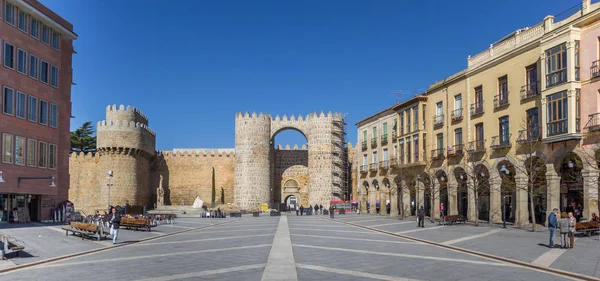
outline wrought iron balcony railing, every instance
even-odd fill
[[[369,171],[377,171],[378,169],[378,163],[373,163],[369,164]]]
[[[508,92],[502,94],[494,96],[494,108],[496,109],[507,106],[509,105]]]
[[[388,134],[383,134],[381,137],[381,144],[384,145],[388,143]]]
[[[521,88],[521,100],[527,99],[532,97],[539,96],[539,82],[532,82],[532,83],[524,85]]]
[[[436,148],[438,149],[433,149],[431,152],[431,158],[434,159],[442,159],[444,156],[444,148]]]
[[[546,75],[546,86],[547,88],[551,87],[567,82],[567,70],[566,68],[559,71],[549,74]]]
[[[390,166],[393,168],[397,168],[399,166],[398,159],[394,158],[392,158],[388,161],[390,162]]]
[[[469,142],[468,152],[470,153],[474,153],[485,152],[486,150],[485,144],[485,140],[475,140],[477,141],[473,141]]]
[[[564,120],[556,121],[547,123],[547,137],[551,137],[554,136],[568,133],[568,120]]]
[[[391,135],[392,139],[392,143],[393,142],[397,141],[397,137],[398,137],[396,130],[393,130]]]
[[[535,142],[540,140],[540,136],[541,136],[540,130],[535,130],[531,129],[529,130],[521,130],[519,131],[519,135],[517,141],[517,143],[522,144]]]
[[[599,61],[597,60],[593,62],[591,67],[590,68],[590,77],[593,78],[599,77],[600,75]]]
[[[362,150],[366,150],[367,148],[367,141],[363,141],[362,144]]]
[[[371,139],[371,146],[372,148],[377,147],[377,138],[375,137]]]
[[[463,110],[464,109],[460,108],[453,111],[452,110],[451,117],[452,121],[459,121],[463,119]]]
[[[388,160],[384,160],[384,161],[379,162],[379,168],[382,169],[388,169],[389,167],[389,162]]]
[[[481,101],[471,104],[471,116],[474,116],[485,113],[484,112],[483,101]]]
[[[463,152],[464,146],[461,142],[460,144],[454,145],[450,147],[449,146],[448,155],[451,156],[458,156],[463,155]]]
[[[600,113],[597,113],[589,115],[589,119],[584,128],[588,132],[600,131]]]
[[[437,114],[433,116],[434,127],[438,127],[443,126],[444,122],[444,115],[442,114]]]
[[[509,135],[501,135],[492,137],[492,143],[490,147],[493,149],[498,149],[507,148],[512,146],[510,139],[511,139],[511,134],[507,134]]]
[[[360,171],[361,169],[361,173],[367,173],[368,171],[368,164],[364,164],[363,166],[362,164]]]

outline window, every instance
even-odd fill
[[[568,102],[567,91],[563,91],[558,93],[547,96],[547,135],[548,137],[556,135],[564,134],[568,132]]]
[[[406,149],[407,163],[411,163],[411,139],[412,138],[408,137],[406,139]]]
[[[550,49],[545,52],[546,56],[546,87],[550,87],[566,82],[567,78],[567,53],[566,42]]]
[[[478,107],[482,107],[483,101],[483,97],[482,86],[480,86],[475,88],[475,100],[476,104]]]
[[[15,11],[14,6],[6,1],[5,2],[5,21],[11,25],[14,26],[15,24]]]
[[[20,165],[25,165],[25,137],[15,136],[15,164]]]
[[[29,68],[29,76],[32,78],[37,80],[38,78],[38,58],[35,56],[31,54],[30,53]]]
[[[50,43],[50,28],[47,26],[43,24],[42,23],[41,34],[41,41],[45,44],[49,45]]]
[[[443,133],[438,133],[436,137],[437,141],[437,148],[439,154],[441,150],[442,149],[444,148],[443,139]]]
[[[367,154],[364,154],[363,157],[363,171],[365,171],[365,173],[368,169],[368,158]]]
[[[497,106],[503,106],[508,104],[508,93],[509,95],[508,88],[508,81],[507,76],[503,76],[498,79],[498,96],[497,100],[498,100]]]
[[[59,50],[59,48],[60,36],[58,32],[52,31],[52,38],[51,45],[53,49],[58,50]]]
[[[35,122],[37,122],[37,98],[30,95],[28,98],[28,120]]]
[[[39,22],[35,19],[32,17],[31,16],[30,27],[30,34],[33,38],[38,39],[39,35]]]
[[[404,154],[405,156],[404,147],[404,141],[402,138],[399,143],[399,163],[402,164],[404,163],[404,158],[405,160]]]
[[[575,107],[576,111],[576,132],[578,133],[580,132],[581,120],[581,108],[580,97],[581,91],[577,87],[576,92],[576,103]]]
[[[539,136],[539,125],[538,112],[538,108],[536,107],[531,109],[530,109],[526,111],[527,117],[527,128],[528,130],[527,135],[528,139],[526,140],[533,141],[538,140]]]
[[[28,139],[27,142],[27,166],[31,167],[35,167],[36,165],[36,140],[30,139]]]
[[[499,144],[503,146],[509,144],[510,142],[509,120],[509,116],[504,116],[500,118],[499,119]]]
[[[26,106],[26,96],[24,93],[17,91],[16,104],[16,117],[20,118],[25,119],[26,111],[25,112]]]
[[[377,137],[377,127],[372,127],[372,139],[376,141]]]
[[[367,134],[367,130],[363,130],[363,146],[366,146],[368,139]]]
[[[49,107],[49,125],[52,127],[56,128],[57,126],[57,105],[51,103]]]
[[[392,132],[394,140],[395,138],[398,134],[397,132],[398,128],[398,119],[396,118],[394,118]]]
[[[454,118],[462,118],[462,96],[463,95],[459,94],[454,97],[455,102],[454,109]]]
[[[387,122],[384,122],[383,125],[382,140],[385,140],[387,143],[387,139],[388,129]]]
[[[47,62],[43,60],[41,60],[40,69],[40,81],[47,84],[48,82],[48,66],[49,66]]]
[[[476,133],[476,141],[479,145],[479,143],[483,144],[484,138],[484,130],[483,123],[480,123],[475,125]]]
[[[575,49],[574,47],[575,55],[575,79],[576,81],[580,81],[580,42],[579,40],[575,40]]]
[[[415,131],[419,130],[418,121],[418,116],[419,118],[418,111],[418,105],[416,106],[414,106],[412,110],[413,112],[413,127]]]
[[[382,161],[383,161],[387,163],[388,159],[388,150],[389,149],[385,148],[383,150],[383,157]]]
[[[455,139],[454,144],[459,146],[463,144],[462,129],[463,128],[458,128],[454,130]]]
[[[438,102],[437,104],[436,102],[436,109],[435,124],[438,125],[443,124],[443,104],[442,102]]]
[[[27,68],[26,70],[27,64],[27,54],[24,50],[20,49],[18,49],[17,56],[17,70],[18,72],[23,74],[27,74]]]
[[[422,105],[422,130],[425,130],[426,128],[426,105]]]
[[[378,163],[378,160],[377,153],[375,150],[372,155],[372,159],[374,164]]]
[[[41,168],[46,168],[47,166],[47,143],[43,142],[39,141],[41,142],[38,142],[38,167]]]
[[[9,68],[12,69],[14,69],[14,46],[7,42],[5,42],[4,49],[4,65]]]
[[[419,161],[419,140],[417,135],[416,134],[413,138],[414,148],[414,161],[417,162]]]
[[[412,132],[411,129],[411,119],[410,110],[406,110],[406,124],[407,128],[406,132],[408,133]]]
[[[524,90],[524,96],[522,96],[522,98],[526,98],[534,96],[536,96],[538,93],[537,69],[537,64],[534,64],[527,67],[526,68],[526,83],[525,89],[522,89],[522,93]]]
[[[23,31],[27,33],[27,14],[23,11],[19,10],[18,17],[18,28]]]
[[[400,115],[400,124],[399,135],[403,135],[404,133],[404,112],[401,112]]]
[[[47,125],[48,117],[48,103],[45,101],[40,99],[39,108],[39,123],[43,125]]]
[[[48,167],[50,169],[56,169],[57,165],[57,148],[55,144],[49,144],[49,148]]]
[[[51,86],[57,88],[58,86],[58,80],[59,70],[56,66],[52,65],[51,64],[50,82]]]
[[[2,138],[3,136],[2,147],[2,161],[3,163],[12,164],[13,162],[13,136],[9,134],[3,133]]]
[[[5,114],[12,115],[14,114],[13,110],[14,102],[14,93],[13,89],[6,87],[4,87],[3,96],[3,113]]]

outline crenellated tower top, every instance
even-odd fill
[[[122,105],[116,106],[118,105],[109,105],[106,109],[106,121],[132,121],[135,123],[140,123],[148,126],[148,118],[146,115],[136,108],[128,105],[126,106]]]

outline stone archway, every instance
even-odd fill
[[[502,220],[511,223],[515,223],[516,217],[517,201],[516,197],[517,191],[517,186],[515,177],[516,173],[516,170],[514,166],[510,161],[506,160],[502,160],[496,167],[500,178],[500,194],[499,203],[501,215]]]
[[[362,185],[361,186],[361,191],[359,195],[360,199],[360,212],[366,214],[370,212],[370,190],[368,181],[364,181]]]
[[[369,205],[370,214],[375,214],[379,213],[380,207],[380,187],[379,183],[377,179],[374,179],[371,186],[373,187],[371,191],[370,190]]]
[[[442,216],[447,215],[448,210],[449,206],[449,202],[448,181],[448,177],[445,171],[438,171],[436,174],[436,178],[439,184],[437,189],[439,190],[439,197],[440,207],[437,209],[440,210],[443,203],[444,212],[439,214]]]
[[[562,159],[559,169],[560,173],[560,211],[568,213],[572,211],[578,222],[583,217],[584,211],[583,209],[587,207],[585,203],[586,195],[584,191],[584,182],[582,172],[584,169],[583,161],[576,153],[570,153]]]
[[[457,183],[456,194],[456,202],[457,214],[463,216],[464,218],[468,218],[469,206],[469,192],[467,184],[468,184],[468,177],[466,171],[462,167],[458,167],[454,169],[454,175],[456,179]]]
[[[523,162],[527,176],[527,181],[526,186],[528,195],[527,199],[528,221],[532,223],[534,217],[536,224],[540,224],[545,225],[545,221],[548,215],[551,210],[548,210],[548,192],[546,176],[547,170],[545,160],[538,156],[531,156]],[[533,195],[533,207],[530,201]]]
[[[490,173],[487,167],[482,164],[478,164],[475,168],[475,173],[474,194],[477,202],[476,202],[478,213],[478,217],[475,219],[486,221],[490,221],[491,217],[491,212],[490,214],[491,206],[491,196]]]
[[[293,207],[297,204],[303,203],[301,199],[301,189],[300,185],[296,179],[287,179],[283,184],[282,188],[281,193],[282,200],[281,201],[284,205],[285,209],[290,209],[290,203],[292,202],[289,202],[291,197],[294,197],[296,203]]]
[[[385,178],[382,181],[383,187],[380,192],[380,215],[389,215],[391,210],[391,185],[389,179]]]

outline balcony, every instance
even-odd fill
[[[546,75],[546,88],[548,88],[567,82],[567,70],[566,68],[559,71]]]
[[[443,159],[444,157],[444,148],[436,148],[438,149],[434,149],[431,151],[431,155],[432,159]]]
[[[463,110],[464,109],[460,108],[455,110],[451,112],[451,118],[453,122],[459,121],[463,119]]]
[[[450,147],[449,148],[448,152],[448,156],[462,156],[463,154],[464,145],[462,143],[460,144],[454,145]]]
[[[387,134],[383,134],[381,137],[381,144],[384,145],[388,143],[388,136]]]
[[[367,148],[367,141],[363,141],[362,144],[362,150],[366,150]]]
[[[394,158],[391,158],[390,160],[390,164],[391,168],[397,168],[399,166],[398,159]]]
[[[521,86],[521,100],[524,100],[533,97],[539,96],[539,82],[535,82]]]
[[[369,164],[369,171],[373,172],[378,170],[378,163],[373,163]]]
[[[392,139],[392,142],[396,142],[397,140],[398,135],[396,131],[397,130],[393,130],[391,135]]]
[[[498,109],[509,105],[508,92],[502,94],[494,96],[494,109]]]
[[[522,144],[531,143],[539,141],[540,139],[541,134],[539,130],[535,130],[531,129],[532,130],[521,130],[519,131],[519,135],[517,141],[517,143]]]
[[[589,119],[584,128],[589,133],[597,131],[600,131],[600,113],[597,113],[589,115]]]
[[[368,166],[369,165],[365,164],[363,165],[362,165],[360,170],[362,174],[363,173],[367,173],[368,171]]]
[[[508,148],[512,146],[510,139],[511,138],[511,134],[507,134],[509,135],[501,135],[492,137],[492,143],[490,147],[493,149],[499,149]]]
[[[556,121],[547,123],[547,137],[557,136],[558,135],[567,134],[568,132],[568,120],[564,120]]]
[[[592,79],[598,77],[600,77],[600,73],[599,62],[598,60],[593,62],[591,67],[590,68],[590,76]]]
[[[385,170],[389,169],[389,164],[390,164],[388,160],[384,160],[384,161],[379,162],[379,168],[381,169],[385,169]]]
[[[486,150],[485,144],[485,140],[476,140],[478,141],[473,141],[469,142],[468,151],[470,153],[478,153],[485,152]]]
[[[437,114],[433,116],[434,128],[438,128],[442,126],[443,126],[444,122],[443,114]]]
[[[371,141],[371,147],[373,148],[377,147],[377,138],[372,138]]]
[[[470,111],[472,117],[475,116],[479,115],[484,113],[483,101],[481,101],[471,104]]]

